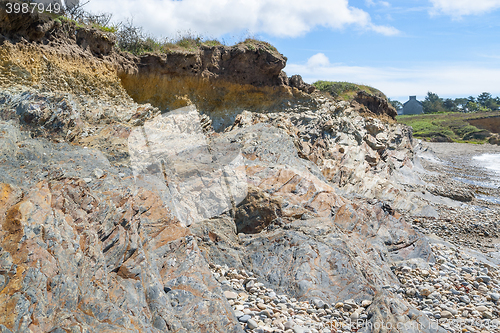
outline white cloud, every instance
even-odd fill
[[[365,0],[365,2],[366,6],[370,7],[372,6],[376,6],[377,4],[383,7],[389,7],[391,6],[389,2],[385,1],[379,1],[375,2],[374,0]]]
[[[471,64],[423,64],[419,66],[398,68],[390,67],[381,68],[364,66],[347,66],[339,64],[332,64],[324,54],[320,53],[311,57],[306,64],[288,64],[285,69],[288,75],[300,74],[306,82],[312,83],[318,80],[345,81],[369,85],[381,90],[389,97],[404,100],[410,95],[415,95],[423,97],[430,91],[434,92],[443,97],[448,96],[462,96],[477,95],[485,91],[489,92],[496,96],[500,95],[500,68],[483,66]],[[311,66],[311,62],[317,66]]]
[[[376,26],[374,25],[370,28],[372,28],[372,30],[376,32],[384,35],[391,36],[399,34],[399,30],[396,29],[396,28],[388,26]]]
[[[168,0],[94,0],[84,7],[93,12],[111,12],[116,20],[123,21],[133,16],[134,25],[141,26],[147,31],[156,35],[171,36],[180,31],[190,31],[211,36],[220,36],[227,33],[235,33],[246,30],[252,33],[264,33],[281,37],[294,37],[302,35],[319,26],[335,29],[340,29],[349,25],[387,35],[393,35],[397,33],[397,29],[387,26],[381,26],[373,24],[368,13],[358,8],[349,6],[348,0],[254,0],[250,1],[242,0],[184,0],[180,1]]]
[[[328,66],[330,65],[329,58],[323,53],[317,53],[308,59],[307,63],[307,67],[314,69],[318,67],[323,67]]]
[[[433,5],[431,12],[433,14],[443,13],[455,17],[460,17],[464,15],[479,14],[483,13],[500,8],[500,0],[477,0],[473,1],[469,0],[430,0]]]

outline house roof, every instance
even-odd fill
[[[406,106],[406,104],[412,101],[416,101],[418,103],[423,106],[422,102],[419,101],[415,99],[411,99],[406,102],[402,104],[404,105],[402,106]]]

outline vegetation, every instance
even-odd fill
[[[253,51],[257,49],[258,47],[262,47],[266,49],[271,52],[277,52],[277,50],[274,46],[267,42],[255,39],[256,38],[246,38],[245,40],[235,45],[242,45],[247,47],[248,49]]]
[[[203,46],[207,46],[211,47],[223,45],[220,41],[212,38],[208,38],[195,34],[190,31],[182,33],[179,32],[177,36],[172,38],[157,38],[143,32],[142,28],[135,26],[131,20],[114,24],[111,23],[112,14],[108,13],[100,14],[92,14],[82,9],[85,4],[81,5],[76,5],[70,8],[63,8],[62,13],[45,12],[41,14],[49,20],[53,20],[58,24],[69,23],[81,28],[86,27],[94,28],[101,31],[115,34],[117,38],[116,46],[123,51],[138,55],[146,53],[169,53],[174,51],[193,52]],[[256,50],[262,48],[269,50],[271,52],[277,52],[277,49],[269,43],[252,38],[247,38],[236,45],[242,45],[251,50]],[[22,0],[12,0],[15,1],[24,1]]]
[[[74,23],[78,27],[90,27],[105,32],[115,33],[119,30],[117,25],[112,25],[111,22],[112,14],[107,13],[101,14],[93,14],[83,10],[82,5],[77,4],[72,6],[67,7],[63,10],[62,15],[58,16],[53,20],[61,22],[70,22]]]
[[[117,45],[120,50],[137,55],[148,53],[169,53],[175,51],[195,52],[200,46],[215,46],[222,45],[222,43],[214,39],[206,39],[189,31],[183,34],[179,34],[176,38],[168,39],[170,38],[160,39],[146,35],[141,28],[134,26],[132,22],[130,21],[121,24],[116,34],[117,38]]]
[[[138,55],[145,53],[169,53],[175,51],[182,51],[193,52],[204,45],[210,47],[223,45],[224,44],[215,39],[206,38],[188,31],[184,33],[179,32],[177,37],[171,38],[159,39],[148,35],[143,32],[141,28],[135,26],[129,21],[121,24],[116,34],[117,38],[117,46],[123,51]],[[271,52],[277,52],[277,49],[270,43],[252,38],[246,38],[245,40],[236,44],[238,46],[243,46],[252,51],[263,48]]]
[[[391,100],[389,97],[388,99],[389,103],[397,110],[401,109],[403,108],[403,104],[400,102],[396,100]]]
[[[364,91],[371,94],[386,98],[384,94],[379,90],[370,86],[354,84],[349,82],[323,81],[320,80],[313,83],[313,86],[320,91],[328,93],[337,100],[351,101],[358,91]]]
[[[175,51],[182,51],[193,52],[202,46],[208,46],[210,47],[224,45],[216,39],[209,39],[193,33],[189,31],[184,33],[179,33],[177,37],[173,38],[158,39],[144,34],[141,28],[135,26],[130,21],[124,24],[121,24],[119,29],[116,34],[117,38],[117,46],[123,51],[138,55],[146,53],[167,53]],[[266,49],[271,52],[277,52],[277,49],[269,43],[252,38],[247,38],[243,41],[235,45],[243,46],[252,51],[262,48]]]
[[[434,114],[411,115],[397,116],[397,121],[413,127],[413,135],[418,138],[433,141],[449,141],[475,143],[484,143],[490,134],[489,132],[474,126],[469,123],[470,120],[491,116],[500,116],[500,112],[490,112],[473,113],[453,112],[445,112]]]
[[[428,114],[432,113],[455,112],[461,112],[465,113],[476,112],[488,112],[500,110],[500,97],[493,97],[489,92],[484,92],[476,97],[470,96],[466,98],[462,97],[453,99],[449,98],[444,99],[439,97],[438,95],[432,92],[428,92],[428,93],[423,102],[422,101],[424,113]],[[398,101],[391,101],[395,107],[401,106],[395,109],[401,108],[402,104]]]

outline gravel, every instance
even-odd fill
[[[450,332],[500,332],[500,268],[494,264],[481,263],[462,249],[446,244],[432,244],[431,247],[437,263],[430,263],[428,269],[405,266],[391,268],[400,281],[400,286],[394,290],[404,300],[427,316],[433,325],[438,325]],[[356,332],[369,320],[368,310],[373,301],[367,299],[360,302],[349,300],[330,304],[316,297],[307,301],[299,301],[292,297],[280,294],[259,282],[252,272],[241,271],[217,265],[211,265],[215,278],[227,289],[224,294],[229,296],[228,301],[232,307],[243,329],[247,332],[283,332],[287,333],[302,332],[307,333]]]

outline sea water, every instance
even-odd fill
[[[478,162],[481,166],[489,170],[491,170],[495,172],[499,177],[500,175],[500,154],[496,154],[486,153],[487,154],[478,155],[473,157],[474,160]]]
[[[496,187],[500,188],[500,154],[496,154],[486,153],[487,154],[478,155],[473,157],[474,162],[479,166],[485,168],[489,173],[490,178],[488,183],[494,186],[485,186],[488,187]],[[497,204],[500,204],[500,198],[496,197],[489,196],[483,195],[475,195],[478,199],[490,202]]]

